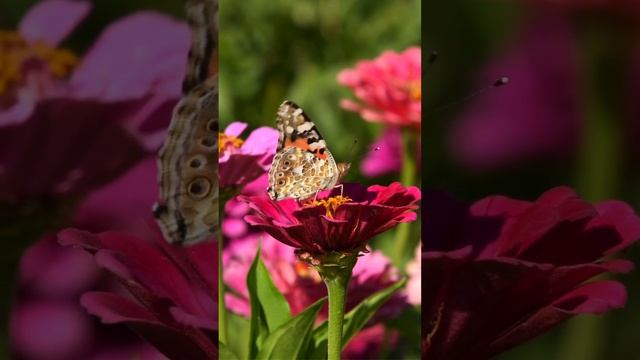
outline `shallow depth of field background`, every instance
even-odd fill
[[[401,51],[420,44],[420,14],[421,2],[416,0],[390,1],[341,0],[313,1],[282,0],[270,2],[257,0],[241,1],[222,0],[220,4],[220,113],[221,129],[233,121],[245,121],[250,125],[245,135],[258,126],[275,127],[276,108],[286,99],[296,102],[317,125],[336,161],[352,161],[351,170],[343,181],[386,185],[400,179],[400,174],[368,179],[360,174],[359,165],[370,145],[383,130],[383,125],[366,122],[357,114],[341,109],[339,103],[342,98],[354,99],[353,94],[345,87],[338,84],[336,77],[341,70],[354,67],[359,60],[374,59],[386,50]],[[412,307],[386,325],[401,332],[400,353],[408,359],[419,358],[420,313]],[[399,263],[402,270],[413,257],[419,240],[419,221],[410,225],[410,245]],[[375,238],[373,247],[391,254],[396,228]],[[415,179],[414,185],[419,185],[419,179]]]
[[[383,129],[382,125],[365,122],[357,114],[340,109],[339,102],[341,98],[354,98],[349,90],[338,84],[336,76],[340,70],[355,66],[358,60],[373,59],[386,50],[402,51],[409,47],[420,45],[420,0],[384,1],[349,0],[309,1],[281,0],[269,2],[255,0],[243,1],[222,0],[220,6],[220,110],[221,128],[236,120],[249,123],[249,131],[259,126],[275,126],[276,107],[286,98],[297,102],[316,123],[337,161],[353,161],[351,172],[344,181],[386,185],[399,179],[397,175],[373,179],[364,177],[358,172],[359,163],[370,145]],[[122,17],[140,10],[155,10],[184,20],[183,3],[179,0],[111,0],[107,1],[94,1],[92,11],[61,45],[79,54],[84,53],[107,25]],[[389,325],[401,331],[405,357],[418,358],[420,329],[418,309],[409,309]],[[0,29],[15,29],[21,18],[36,1],[6,0],[0,3]],[[401,269],[413,257],[415,245],[419,243],[418,222],[411,225],[412,245],[402,262]],[[375,247],[381,248],[390,247],[394,232],[387,232],[376,239]],[[32,228],[33,233],[39,236],[43,228]]]
[[[440,57],[432,67],[423,64],[424,179],[425,185],[448,190],[463,200],[475,201],[493,193],[532,201],[551,186],[566,185],[573,187],[588,201],[616,198],[627,202],[638,211],[640,207],[640,153],[638,149],[640,80],[637,76],[640,65],[639,49],[640,17],[607,6],[594,10],[561,9],[541,5],[542,1],[510,1],[471,0],[450,2],[427,2],[423,22],[423,48],[425,52],[438,51]],[[628,289],[628,301],[625,309],[613,311],[604,317],[584,316],[567,322],[545,335],[497,357],[501,359],[625,359],[639,351],[638,332],[640,324],[640,271],[620,277]],[[489,85],[500,76],[508,76],[512,80],[508,86],[489,90],[467,101],[456,101]],[[640,262],[640,249],[636,245],[625,257]]]

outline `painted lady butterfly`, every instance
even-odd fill
[[[166,141],[159,154],[159,171],[160,201],[154,206],[154,214],[167,241],[171,243],[186,244],[195,243],[210,239],[218,226],[218,170],[217,166],[218,152],[218,91],[217,76],[209,77],[212,62],[216,61],[215,54],[217,35],[216,17],[218,8],[216,1],[206,0],[192,0],[185,2],[188,21],[192,28],[192,41],[186,73],[183,83],[183,97],[174,108],[173,114]]]
[[[350,168],[350,163],[337,163],[328,149],[325,141],[314,124],[299,106],[292,102],[287,100],[280,105],[277,112],[276,124],[280,135],[277,151],[268,174],[269,182],[268,195],[273,200],[279,200],[285,198],[294,198],[300,200],[304,200],[313,196],[320,191],[333,188],[347,172]]]

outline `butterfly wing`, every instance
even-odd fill
[[[287,100],[280,105],[277,112],[276,125],[280,134],[277,153],[274,158],[269,174],[269,196],[273,199],[277,200],[290,197],[298,199],[304,199],[314,195],[318,191],[333,187],[338,179],[338,170],[334,159],[327,147],[325,141],[315,125],[298,105],[291,101]]]
[[[217,25],[215,21],[217,10],[217,1],[209,0],[188,0],[185,5],[188,19],[192,29],[192,41],[183,88],[184,95],[175,107],[165,143],[159,154],[159,173],[160,199],[154,210],[154,214],[167,241],[171,243],[187,244],[200,242],[211,238],[218,225],[218,169],[217,165],[218,153],[218,97],[217,76],[209,77],[210,63],[215,61],[214,55],[217,38]]]

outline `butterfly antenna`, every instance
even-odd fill
[[[439,112],[448,108],[454,105],[457,105],[468,101],[492,89],[496,88],[501,87],[509,83],[509,77],[503,76],[494,81],[491,85],[484,87],[473,92],[467,95],[462,98],[445,104],[437,107],[428,112],[433,113]]]

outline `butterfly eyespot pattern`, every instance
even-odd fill
[[[276,126],[279,132],[278,146],[268,174],[269,182],[268,195],[273,200],[292,198],[299,200],[305,200],[315,195],[320,191],[333,188],[348,171],[350,165],[343,163],[336,163],[324,140],[316,126],[298,105],[286,99],[277,109]]]
[[[186,0],[185,6],[188,22],[191,28],[192,40],[187,63],[187,69],[182,86],[183,96],[175,106],[165,142],[159,153],[159,176],[160,199],[153,209],[153,213],[167,242],[175,244],[186,245],[214,239],[213,234],[218,230],[218,170],[217,166],[218,152],[217,142],[218,138],[218,83],[216,74],[209,74],[210,64],[216,61],[215,57],[217,42],[217,19],[218,3],[214,0]]]

